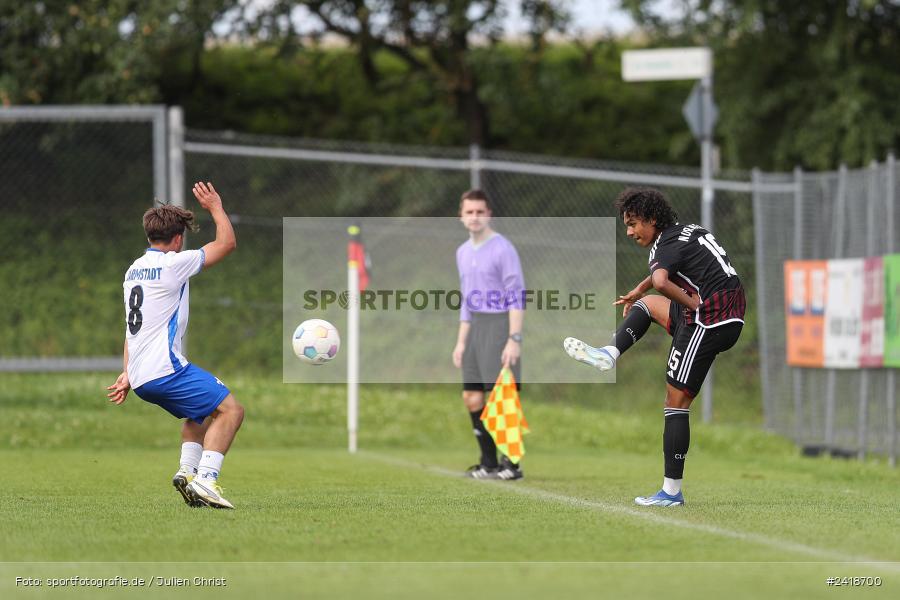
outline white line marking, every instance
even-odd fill
[[[658,511],[663,509],[649,509],[641,510],[597,501],[578,498],[531,487],[518,483],[484,480],[478,480],[478,484],[484,486],[488,485],[500,490],[540,499],[553,501],[573,507],[625,515],[664,525],[673,526],[771,547],[780,550],[791,551],[821,558],[833,562],[847,562],[878,563],[874,566],[891,571],[900,572],[900,563],[881,560],[859,555],[852,555],[758,534],[738,531],[705,524],[686,521],[660,515]],[[370,452],[362,452],[358,455],[396,466],[417,469],[442,476],[463,479],[461,472],[450,470],[442,467],[409,461],[393,457]],[[685,510],[683,507],[669,510]]]

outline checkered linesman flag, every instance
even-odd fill
[[[481,417],[486,429],[493,438],[498,449],[517,465],[525,453],[523,434],[531,432],[524,415],[517,388],[515,379],[510,369],[504,367],[499,374],[488,401],[483,410]]]

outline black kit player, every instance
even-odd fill
[[[615,205],[626,227],[627,233],[639,246],[650,249],[648,262],[650,275],[613,304],[623,306],[624,320],[616,331],[611,345],[595,348],[575,338],[565,338],[564,347],[569,356],[601,370],[612,369],[621,355],[642,337],[654,321],[673,336],[666,367],[665,422],[663,440],[665,473],[662,489],[654,495],[635,498],[635,503],[646,506],[683,506],[682,478],[690,440],[689,409],[717,355],[735,345],[743,327],[746,302],[742,284],[724,249],[709,231],[696,224],[680,224],[670,202],[657,190],[650,188],[627,188],[616,198]],[[654,288],[660,295],[644,295]]]

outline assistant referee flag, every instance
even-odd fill
[[[501,371],[481,415],[485,428],[493,438],[498,449],[515,464],[519,463],[525,452],[523,437],[524,433],[529,433],[529,427],[523,412],[514,376],[509,368],[504,367]]]

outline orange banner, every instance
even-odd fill
[[[790,366],[811,367],[822,367],[824,363],[824,344],[825,312],[827,289],[827,261],[785,261],[784,267],[785,287],[786,334],[787,362]]]

